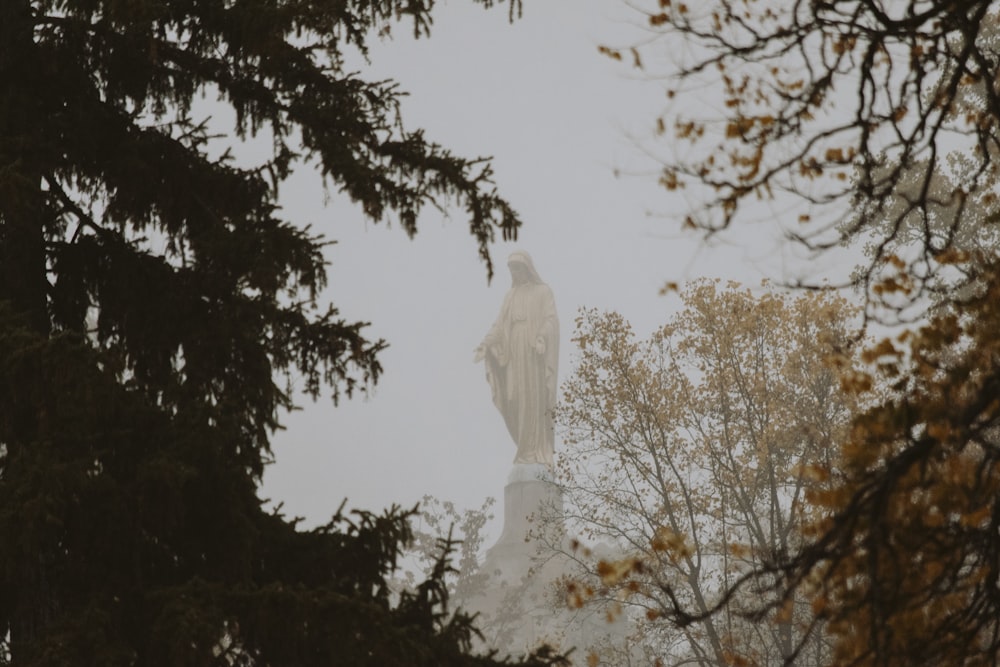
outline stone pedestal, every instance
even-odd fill
[[[559,543],[563,539],[561,522],[562,510],[562,497],[558,486],[553,483],[550,471],[543,465],[515,464],[504,490],[503,519],[503,530],[499,539],[487,552],[481,570],[485,574],[489,575],[494,585],[519,583],[529,572],[540,551]]]
[[[546,644],[562,652],[575,647],[577,656],[587,655],[593,647],[619,643],[625,632],[623,623],[609,623],[604,614],[582,609],[569,609],[566,603],[565,577],[574,577],[566,554],[571,553],[561,519],[563,506],[561,491],[553,481],[549,469],[540,465],[515,465],[504,490],[503,531],[499,539],[487,552],[479,570],[480,584],[474,592],[455,602],[465,610],[479,613],[477,624],[484,637],[484,649],[495,650],[502,656],[522,656]]]
[[[563,539],[561,517],[563,497],[548,468],[542,465],[515,464],[504,490],[503,517],[503,530],[497,542],[488,549],[479,570],[480,585],[465,598],[456,600],[457,605],[468,611],[479,613],[478,626],[484,636],[485,648],[498,650],[503,655],[523,655],[546,643],[556,646],[565,646],[562,636],[552,622],[560,615],[560,602],[556,584],[561,568],[553,569],[552,555],[560,546]]]

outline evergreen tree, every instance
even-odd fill
[[[335,397],[378,379],[380,343],[317,301],[325,279],[321,237],[280,217],[277,189],[296,164],[316,165],[331,187],[349,196],[373,221],[392,216],[412,235],[421,207],[449,199],[464,206],[489,272],[487,246],[497,231],[510,238],[520,224],[514,212],[493,190],[488,162],[460,158],[401,126],[394,83],[368,81],[345,69],[345,57],[405,18],[418,36],[428,36],[434,0],[2,0],[0,12],[0,665],[169,665],[488,664],[465,655],[472,631],[468,617],[446,615],[445,555],[428,581],[414,593],[393,601],[384,581],[408,536],[407,513],[336,515],[328,526],[308,532],[262,507],[256,491],[279,415],[292,404],[282,378],[300,374],[313,396],[327,385]],[[233,110],[230,144],[253,140],[272,149],[263,164],[234,162],[193,106],[203,96]]]

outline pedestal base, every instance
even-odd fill
[[[487,551],[482,570],[496,582],[510,583],[520,581],[529,571],[541,548],[554,546],[552,540],[562,540],[562,496],[559,488],[552,480],[551,472],[544,465],[530,464],[515,464],[504,490],[503,530],[497,542]]]
[[[627,625],[623,615],[613,623],[608,622],[605,614],[591,609],[569,608],[566,603],[566,578],[573,579],[577,571],[568,556],[571,552],[563,525],[563,503],[561,489],[556,485],[548,468],[541,465],[515,464],[504,490],[503,531],[497,542],[487,551],[478,575],[479,583],[455,600],[458,607],[479,614],[477,625],[483,636],[483,650],[497,650],[500,656],[523,656],[547,643],[562,653],[574,647],[584,656],[594,647],[617,647],[613,655],[622,655],[626,645]]]

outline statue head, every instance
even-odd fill
[[[513,286],[531,283],[541,284],[543,282],[538,274],[528,253],[524,251],[519,250],[510,254],[507,263],[511,273]]]

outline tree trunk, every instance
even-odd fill
[[[3,0],[0,4],[0,300],[9,300],[17,314],[25,316],[25,323],[38,333],[48,333],[46,262],[43,229],[45,206],[40,162],[42,150],[39,122],[44,113],[35,94],[43,68],[36,55],[33,33],[33,18],[28,0]]]
[[[0,302],[7,302],[22,326],[26,326],[41,338],[48,335],[50,327],[47,305],[47,285],[44,227],[46,213],[45,194],[42,188],[42,163],[44,131],[39,125],[45,111],[36,92],[44,72],[35,45],[32,9],[28,0],[0,0]],[[13,572],[7,574],[14,598],[9,627],[12,658],[18,663],[28,663],[54,619],[54,611],[58,606],[50,577],[51,561],[48,555],[23,543],[18,545]],[[1,482],[10,488],[18,484],[23,457],[19,455],[30,444],[38,441],[42,411],[30,405],[0,419],[7,427],[0,437],[8,449]],[[9,406],[0,406],[0,410],[15,410]]]

